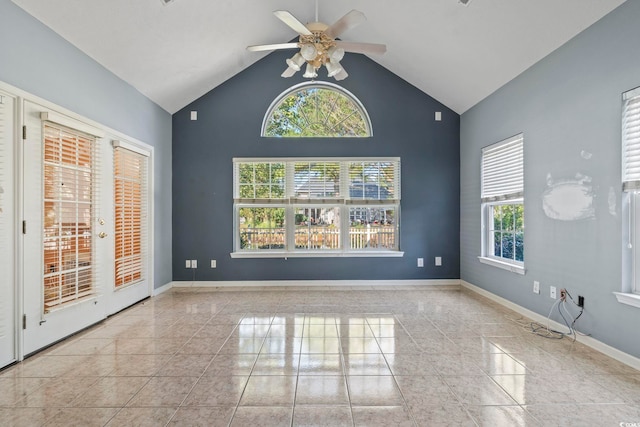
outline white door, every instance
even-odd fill
[[[100,224],[109,195],[102,194],[102,183],[107,172],[101,166],[107,151],[100,130],[37,104],[25,101],[23,109],[23,123],[26,127],[26,137],[23,143],[23,206],[25,226],[23,238],[23,295],[24,322],[23,339],[25,356],[105,318],[104,291],[107,287],[103,274],[109,267],[109,242],[106,224]]]
[[[15,309],[16,305],[15,240],[17,224],[15,220],[15,188],[14,169],[15,153],[14,149],[15,141],[15,99],[7,94],[0,91],[0,369],[16,360],[16,326]]]
[[[150,202],[150,150],[142,145],[120,140],[113,139],[109,145],[109,157],[106,161],[105,169],[112,171],[108,184],[104,189],[110,194],[111,210],[113,214],[109,221],[113,238],[110,241],[112,252],[110,259],[111,267],[109,275],[109,286],[107,294],[107,315],[113,314],[151,295],[151,267],[149,246],[150,242],[149,233],[152,223],[149,206]]]

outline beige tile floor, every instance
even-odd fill
[[[524,330],[519,315],[474,294],[455,288],[371,288],[177,289],[141,303],[0,373],[0,425],[35,426],[168,426],[415,426],[464,425],[473,426],[640,426],[640,372],[570,340],[549,340]]]

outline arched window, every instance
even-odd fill
[[[265,116],[262,127],[261,136],[268,137],[329,137],[333,138],[352,137],[368,137],[372,136],[371,122],[365,108],[355,96],[341,87],[332,83],[315,81],[317,82],[307,82],[294,86],[281,94],[273,101]]]

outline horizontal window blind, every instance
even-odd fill
[[[481,194],[481,199],[482,203],[519,199],[523,197],[523,168],[523,134],[520,134],[482,149]]]
[[[94,259],[92,223],[95,211],[97,180],[96,141],[95,137],[51,122],[44,122],[43,128],[44,132],[44,227],[43,231],[44,287],[44,311],[46,312],[55,307],[96,293],[94,278],[96,273]]]
[[[147,166],[148,159],[147,155],[125,148],[119,142],[114,142],[114,195],[115,217],[115,287],[118,288],[137,283],[145,278],[145,267],[147,260],[147,232],[146,228],[148,203],[147,202]]]
[[[640,87],[623,94],[622,131],[622,182],[624,191],[633,191],[640,190]]]
[[[285,204],[309,203],[318,204],[336,203],[357,204],[397,204],[401,199],[400,176],[400,160],[396,158],[369,158],[358,160],[313,158],[297,159],[239,159],[234,159],[234,199],[236,203]]]
[[[354,203],[363,204],[370,203],[396,203],[401,199],[400,182],[400,162],[393,160],[385,160],[381,161],[356,161],[348,162],[348,203]]]

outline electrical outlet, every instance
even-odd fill
[[[424,259],[422,258],[417,258],[417,267],[424,267]]]
[[[556,287],[554,286],[550,286],[550,298],[555,299],[556,299]]]
[[[584,308],[584,297],[579,295],[578,298],[578,306]]]
[[[439,257],[435,257],[435,266],[442,266],[442,257],[438,256]]]
[[[537,294],[540,294],[540,285],[539,281],[534,281],[533,284],[533,292]]]
[[[191,268],[195,268],[193,269],[197,268],[197,260],[191,260]]]
[[[213,260],[212,258],[211,262],[211,266],[212,270],[213,268],[217,268],[217,264],[216,260]]]
[[[191,268],[191,260],[186,260],[185,263],[185,268]]]

